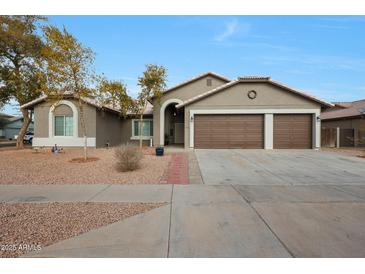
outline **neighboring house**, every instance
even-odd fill
[[[323,130],[327,129],[338,129],[338,133],[334,130],[332,132],[337,135],[339,146],[344,147],[365,147],[365,100],[359,100],[352,102],[335,102],[333,107],[329,109],[321,114],[322,128]]]
[[[8,119],[13,117],[13,116],[3,113],[0,112],[0,139],[1,139],[5,138],[5,134],[4,127]]]
[[[284,148],[320,148],[320,121],[319,116],[322,109],[332,107],[332,104],[291,88],[272,80],[268,77],[243,77],[233,81],[212,72],[208,72],[180,84],[165,91],[160,99],[153,99],[145,114],[143,138],[146,144],[152,142],[153,146],[176,145],[182,145],[186,148],[263,148],[267,149]],[[33,146],[52,146],[56,144],[63,146],[82,146],[83,142],[78,115],[78,108],[71,94],[56,104],[42,97],[25,104],[21,108],[34,109],[35,135],[33,141]],[[136,141],[139,137],[139,121],[135,115],[130,114],[125,118],[120,118],[118,110],[98,103],[94,100],[87,98],[85,108],[88,142],[88,146],[95,147],[103,147],[107,142],[111,145]]]
[[[19,116],[18,117],[1,113],[0,114],[0,138],[5,139],[11,140],[15,139],[15,136],[18,135],[23,123],[23,118]],[[33,132],[34,128],[33,121],[32,121],[29,126],[27,131],[29,131]]]

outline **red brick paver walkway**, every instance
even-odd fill
[[[168,167],[160,182],[162,183],[173,184],[188,184],[189,182],[188,169],[188,157],[187,153],[174,153],[171,157]]]

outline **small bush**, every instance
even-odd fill
[[[141,161],[143,157],[143,154],[141,150],[136,146],[127,144],[128,145],[122,145],[116,148],[115,151],[115,157],[117,161],[117,169],[123,172],[137,170],[140,166]]]

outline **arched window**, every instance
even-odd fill
[[[63,104],[59,104],[61,105],[56,106],[54,110],[54,136],[73,136],[74,131],[73,112],[70,106]]]

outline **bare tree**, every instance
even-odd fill
[[[85,47],[73,36],[64,27],[62,31],[53,26],[47,26],[43,28],[45,37],[45,45],[42,51],[46,59],[43,63],[46,79],[44,87],[44,91],[52,100],[61,100],[65,95],[70,93],[77,99],[78,105],[80,124],[84,141],[84,159],[86,162],[87,156],[87,136],[84,109],[85,100],[93,95],[93,86],[95,79],[95,75],[93,69],[94,58],[95,54],[90,48]]]
[[[135,103],[137,112],[139,116],[139,145],[142,149],[143,135],[143,116],[147,107],[149,101],[150,101],[154,98],[160,99],[163,91],[166,87],[166,83],[167,71],[165,67],[153,64],[147,64],[142,76],[138,80],[138,84],[141,88]]]

